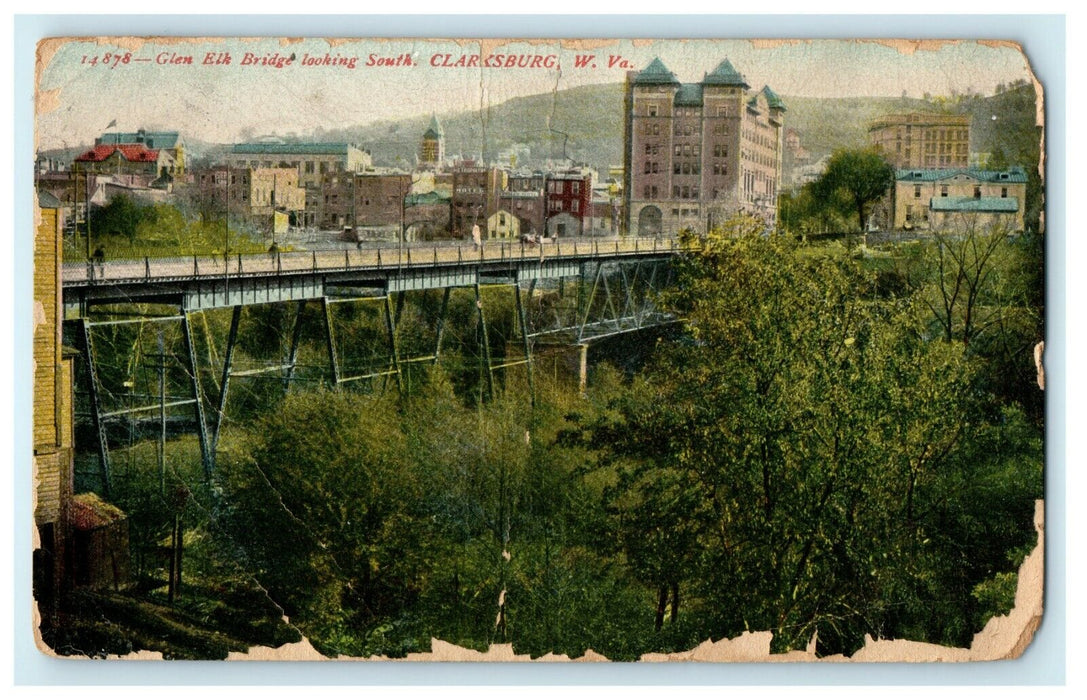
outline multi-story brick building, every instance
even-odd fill
[[[1007,225],[1011,231],[1023,231],[1027,175],[1021,167],[1013,167],[1006,171],[996,171],[965,169],[942,169],[934,170],[914,169],[897,171],[894,195],[894,229],[951,230],[973,227],[985,227],[995,224]]]
[[[410,173],[391,171],[373,171],[360,173],[329,173],[322,178],[319,226],[326,229],[338,229],[347,227],[381,237],[389,235],[397,236],[405,216],[404,201],[411,191],[412,177]]]
[[[498,168],[483,166],[467,161],[454,166],[452,174],[452,231],[454,236],[467,238],[472,235],[473,226],[480,226],[481,231],[485,229],[488,219],[498,211],[500,195],[507,185],[507,174]]]
[[[658,58],[642,71],[628,73],[625,96],[623,212],[626,230],[646,236],[688,228],[705,231],[739,210],[761,216],[770,227],[775,222],[776,200],[780,183],[783,116],[787,108],[768,86],[755,93],[726,58],[698,83],[681,84]]]
[[[361,172],[373,166],[370,154],[354,145],[345,143],[285,143],[276,141],[235,144],[226,158],[227,164],[233,167],[264,168],[294,168],[298,174],[299,183],[307,192],[306,204],[302,225],[309,226],[320,226],[320,215],[324,195],[321,191],[322,178],[329,173]]]
[[[576,170],[562,172],[548,173],[545,177],[545,222],[544,229],[548,237],[580,236],[586,232],[586,220],[592,216],[591,204],[592,198],[592,180],[590,175]]]
[[[191,184],[184,187],[185,196],[191,206],[204,213],[216,216],[226,211],[233,220],[243,222],[262,232],[282,232],[286,223],[299,223],[306,206],[306,190],[299,185],[297,171],[292,168],[258,168],[218,166],[191,172]]]
[[[884,115],[869,124],[869,141],[881,150],[885,158],[896,168],[965,168],[969,166],[970,115],[953,115],[922,113]]]

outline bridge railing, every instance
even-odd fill
[[[536,243],[524,241],[488,241],[480,245],[407,246],[386,248],[280,252],[244,255],[149,258],[100,262],[64,263],[63,282],[72,284],[91,283],[113,284],[144,281],[249,276],[268,276],[326,271],[399,269],[454,264],[573,258],[597,259],[601,257],[678,252],[682,245],[674,238],[624,237],[611,239],[588,238],[578,239],[551,239]]]

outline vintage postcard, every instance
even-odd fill
[[[179,659],[298,659],[716,661],[978,661],[1018,657],[1029,644],[1043,614],[1045,91],[1021,45],[1001,40],[682,40],[63,37],[41,41],[36,61],[33,406],[35,635],[41,652],[60,657]]]

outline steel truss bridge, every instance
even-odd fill
[[[558,239],[543,243],[487,242],[482,245],[412,245],[386,248],[68,263],[62,269],[66,343],[77,346],[85,367],[87,406],[98,452],[102,488],[108,495],[111,475],[107,422],[126,415],[159,413],[165,434],[165,408],[191,407],[206,477],[212,474],[232,379],[263,377],[282,381],[286,389],[295,378],[305,313],[318,313],[327,351],[327,383],[336,388],[364,379],[391,379],[399,390],[405,365],[440,360],[451,291],[460,287],[474,290],[478,326],[477,339],[485,367],[487,394],[493,393],[495,369],[525,364],[531,397],[534,402],[533,359],[536,345],[578,345],[675,321],[672,315],[655,308],[655,292],[671,284],[671,259],[684,251],[674,238]],[[165,396],[165,359],[160,332],[159,353],[128,357],[129,364],[159,358],[161,396],[144,395],[122,407],[105,405],[94,330],[126,324],[167,324],[180,329],[184,351],[174,358],[187,385],[186,396]],[[269,304],[295,307],[287,354],[282,361],[248,369],[235,368],[233,359],[242,329],[242,308]],[[333,307],[339,304],[376,304],[384,322],[384,359],[360,372],[347,371],[334,330]],[[229,307],[233,311],[225,348],[215,412],[209,422],[197,364],[192,315]],[[423,354],[403,355],[397,332],[407,292],[442,291],[432,344]],[[519,357],[492,359],[483,288],[507,289],[514,299]],[[543,296],[575,297],[566,304],[528,314],[525,308]]]

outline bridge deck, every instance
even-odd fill
[[[248,255],[119,260],[102,263],[65,263],[62,269],[66,318],[83,317],[89,304],[156,302],[176,304],[189,311],[245,304],[277,302],[324,297],[334,288],[376,287],[388,292],[468,286],[496,277],[513,282],[578,275],[583,263],[666,259],[681,251],[677,240],[629,237],[610,239],[561,239],[533,245],[519,242],[488,242],[477,248],[471,245],[418,245],[373,249],[285,252]]]

